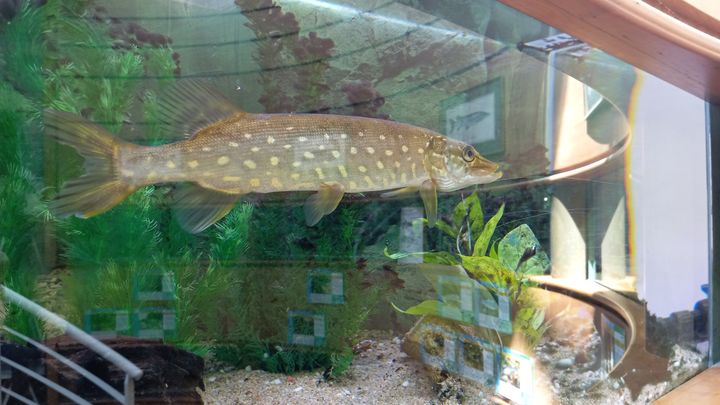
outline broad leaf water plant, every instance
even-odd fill
[[[528,289],[535,285],[529,276],[535,274],[543,274],[549,266],[548,255],[541,250],[539,243],[528,226],[523,224],[510,231],[502,238],[495,236],[495,231],[504,213],[504,203],[487,221],[478,194],[473,194],[459,202],[453,211],[449,221],[438,219],[436,227],[455,242],[453,251],[397,253],[391,254],[385,249],[386,256],[392,259],[400,259],[411,256],[422,257],[423,263],[408,265],[420,271],[429,281],[440,297],[436,300],[427,300],[404,310],[395,306],[396,310],[406,314],[442,318],[476,326],[485,338],[492,338],[500,343],[504,340],[498,332],[506,334],[519,331],[531,348],[536,344],[546,330],[545,311],[533,301]],[[499,327],[489,327],[478,321],[478,315],[468,310],[468,291],[479,294],[480,307],[474,310],[482,314],[502,314],[503,301],[510,303],[511,328],[508,320],[507,328]],[[420,219],[423,223],[427,223],[427,219]]]

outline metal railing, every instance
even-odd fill
[[[131,405],[135,402],[134,382],[142,377],[143,373],[141,369],[124,357],[92,336],[55,314],[5,286],[1,286],[2,296],[6,302],[11,302],[57,328],[120,369],[125,373],[124,386],[124,393],[120,392],[84,368],[46,346],[6,326],[2,326],[2,330],[24,341],[46,354],[56,359],[88,380],[114,399],[123,404]],[[80,404],[91,404],[89,402],[51,380],[32,370],[5,357],[0,352],[0,364],[5,364],[54,390],[74,402]],[[26,404],[37,404],[37,402],[21,395],[7,388],[0,386],[0,392]]]

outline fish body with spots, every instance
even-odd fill
[[[431,226],[436,216],[437,192],[457,190],[472,185],[493,181],[501,175],[496,164],[484,158],[472,147],[423,128],[384,120],[323,114],[251,114],[237,110],[199,129],[188,139],[161,146],[141,146],[125,142],[72,114],[49,110],[45,114],[47,131],[61,142],[74,147],[85,157],[86,174],[67,183],[50,207],[59,215],[93,216],[110,209],[140,187],[152,184],[174,182],[190,184],[177,194],[178,217],[185,230],[200,232],[224,216],[245,193],[301,192],[314,191],[305,204],[306,222],[312,226],[336,208],[345,193],[355,193],[385,191],[387,195],[420,191]]]

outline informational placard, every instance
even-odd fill
[[[132,317],[133,323],[132,327],[133,331],[133,335],[141,338],[154,339],[165,339],[175,337],[177,329],[176,313],[174,309],[163,308],[159,307],[143,307],[133,312]]]
[[[486,298],[478,291],[475,299],[477,304],[475,324],[482,327],[493,329],[504,334],[512,334],[511,303],[507,290],[487,283],[481,283],[488,291],[492,292],[492,296]]]
[[[132,334],[130,323],[130,312],[126,309],[104,308],[86,310],[83,319],[83,329],[88,333],[95,337],[102,339],[107,338],[115,338],[122,335],[127,336]]]
[[[402,207],[401,210],[399,244],[399,250],[402,252],[422,252],[424,247],[423,244],[423,226],[416,221],[424,216],[424,211],[422,207]],[[399,259],[398,262],[402,264],[413,264],[422,263],[423,259],[422,255],[411,255]]]
[[[307,280],[307,290],[308,302],[322,304],[342,304],[345,302],[344,295],[344,274],[338,271],[334,271],[327,269],[313,269],[308,273]]]
[[[458,371],[457,364],[457,336],[452,331],[447,331],[439,326],[426,323],[423,325],[419,335],[420,339],[419,344],[421,360],[424,364],[440,369],[456,372]]]
[[[464,377],[484,384],[488,386],[493,386],[496,382],[499,348],[495,345],[485,340],[474,336],[466,335],[462,335],[459,340],[458,361],[457,360],[459,374]]]
[[[167,271],[152,270],[148,273],[136,274],[133,279],[133,296],[134,300],[143,302],[152,301],[156,302],[173,301],[175,298],[175,288],[174,273]]]
[[[511,305],[506,290],[487,284],[479,283],[473,279],[454,276],[438,276],[438,292],[440,301],[445,302],[440,311],[442,317],[495,330],[504,334],[512,334]]]
[[[310,346],[324,346],[326,339],[326,326],[324,314],[307,311],[288,311],[288,339],[289,343],[294,344]]]
[[[601,313],[601,328],[603,361],[603,369],[608,373],[618,363],[625,353],[626,347],[626,334],[625,330],[619,322],[616,322],[604,313]]]
[[[526,355],[508,348],[503,348],[501,355],[500,373],[496,388],[496,393],[501,396],[508,399],[514,403],[521,405],[529,405],[533,404],[533,383],[534,363],[533,359]]]

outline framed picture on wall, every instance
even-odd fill
[[[453,139],[459,140],[472,145],[484,156],[493,156],[501,155],[505,148],[502,126],[503,122],[502,85],[501,79],[495,79],[475,87],[442,101],[441,108],[441,127],[445,135]]]

